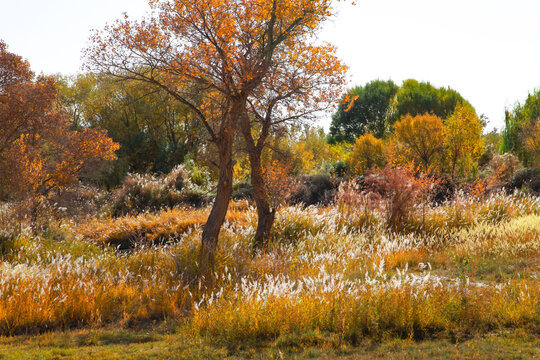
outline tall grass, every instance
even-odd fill
[[[328,207],[285,207],[278,213],[268,252],[252,253],[250,243],[254,235],[255,211],[244,203],[232,204],[222,235],[211,280],[203,278],[197,255],[200,230],[209,210],[174,209],[117,218],[100,218],[81,224],[66,223],[42,236],[24,232],[13,240],[12,247],[2,255],[0,266],[0,335],[88,325],[101,326],[113,322],[128,324],[156,319],[175,319],[192,332],[228,344],[271,341],[281,336],[313,331],[332,332],[343,342],[358,343],[363,337],[377,338],[396,337],[417,339],[451,333],[480,333],[511,327],[540,331],[540,272],[540,214],[538,198],[498,194],[485,199],[471,199],[465,196],[437,207],[426,207],[421,219],[414,210],[408,221],[409,231],[389,231],[383,210],[375,206],[358,207],[344,204]],[[454,256],[476,258],[504,257],[526,259],[532,268],[508,281],[481,281]],[[131,243],[129,252],[116,249],[126,241]]]

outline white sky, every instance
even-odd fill
[[[357,0],[357,6],[339,4],[339,16],[326,26],[321,38],[337,45],[339,55],[348,66],[352,85],[361,85],[373,79],[392,80],[398,84],[409,78],[430,82],[436,86],[449,86],[458,91],[475,106],[477,112],[486,114],[490,120],[489,128],[503,127],[504,109],[518,101],[524,101],[528,93],[540,86],[540,0]],[[99,29],[120,16],[125,11],[133,18],[139,17],[148,9],[146,0],[0,0],[0,38],[7,42],[10,50],[28,59],[35,72],[73,74],[81,69],[81,49],[86,46],[91,28]],[[322,122],[327,128],[329,119]]]

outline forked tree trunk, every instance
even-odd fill
[[[220,230],[225,220],[233,188],[233,169],[232,150],[234,135],[232,128],[224,131],[223,135],[218,142],[219,160],[219,177],[216,197],[211,212],[203,229],[200,252],[200,259],[203,270],[206,271],[213,269]]]

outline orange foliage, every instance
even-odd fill
[[[7,51],[7,46],[0,42],[0,170],[0,178],[12,195],[17,197],[42,196],[48,193],[51,189],[65,186],[76,181],[79,173],[92,162],[103,160],[113,160],[118,146],[107,135],[104,131],[91,129],[79,131],[72,131],[66,115],[56,110],[56,87],[53,78],[40,77],[35,80],[27,62]]]
[[[266,184],[266,188],[272,208],[277,208],[285,202],[290,194],[295,181],[292,176],[292,163],[275,160],[263,169]]]

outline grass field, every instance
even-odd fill
[[[480,199],[461,197],[451,202],[410,213],[401,231],[388,231],[382,209],[362,210],[355,206],[309,207],[285,207],[278,214],[269,251],[253,254],[250,246],[256,218],[254,210],[241,203],[233,205],[221,238],[214,273],[204,277],[197,260],[198,242],[206,211],[178,209],[113,219],[105,217],[53,224],[39,235],[26,230],[16,236],[3,235],[0,292],[0,358],[12,359],[107,358],[129,359],[316,358],[439,358],[528,359],[540,357],[540,210],[538,197],[499,194]]]

